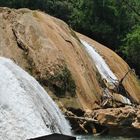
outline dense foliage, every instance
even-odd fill
[[[125,58],[130,65],[136,69],[136,73],[140,75],[139,69],[140,70],[140,42],[140,0],[0,0],[0,6],[6,6],[16,8],[26,7],[32,9],[39,9],[59,18],[65,21],[74,29],[92,38],[109,47],[118,53],[124,58]]]
[[[140,26],[136,26],[132,31],[133,32],[128,33],[125,39],[125,44],[122,48],[127,60],[131,66],[132,65],[137,69],[135,70],[140,70]],[[137,72],[140,76],[140,71],[138,71]]]

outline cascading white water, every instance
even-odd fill
[[[110,69],[108,65],[107,65],[105,61],[102,57],[96,50],[97,49],[93,48],[94,47],[90,45],[86,42],[82,40],[81,41],[89,55],[90,55],[96,66],[98,70],[102,77],[103,78],[107,80],[107,82],[116,82],[118,80],[116,76],[114,74]]]
[[[95,46],[92,46],[85,41],[81,40],[80,40],[83,45],[85,49],[92,59],[94,63],[102,78],[102,79],[106,79],[108,83],[113,84],[112,87],[116,82],[117,84],[118,80],[114,73],[113,73],[105,61],[102,57],[96,50],[94,47]],[[131,101],[127,98],[123,96],[122,97],[123,101],[122,102],[127,104],[131,104]]]
[[[23,140],[31,138],[49,134],[54,133],[71,134],[71,129],[68,123],[57,106],[42,87],[39,84],[35,79],[9,59],[1,57],[0,58],[0,140]]]

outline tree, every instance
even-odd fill
[[[139,25],[135,27],[134,28],[132,31],[133,32],[128,33],[124,41],[125,41],[125,45],[123,46],[123,50],[124,54],[126,57],[128,63],[135,68],[136,72],[140,75],[140,70],[139,72],[140,68],[140,62],[139,64],[140,60],[140,25]]]

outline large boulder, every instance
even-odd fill
[[[11,59],[36,78],[46,89],[50,94],[54,100],[62,102],[65,107],[81,108],[85,110],[88,109],[94,109],[100,106],[95,102],[99,102],[101,94],[101,89],[98,82],[96,72],[96,67],[91,61],[88,55],[83,48],[78,38],[75,33],[67,24],[60,20],[50,16],[42,12],[38,11],[32,11],[28,9],[20,9],[18,10],[6,8],[0,8],[0,55]]]

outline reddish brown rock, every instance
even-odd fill
[[[105,128],[98,134],[103,134],[101,133],[105,131],[103,130],[107,130],[107,134],[113,135],[117,135],[129,137],[130,136],[135,137],[139,137],[140,135],[140,116],[139,107],[137,107],[125,106],[127,107],[115,108],[101,109],[95,110],[91,113],[88,113],[84,115],[87,117],[92,118],[98,122],[92,123],[98,125],[99,125]],[[98,127],[96,127],[96,128],[98,132]]]

